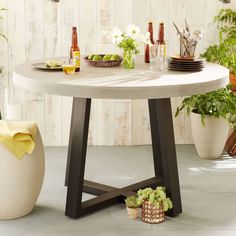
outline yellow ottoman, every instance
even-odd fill
[[[45,166],[44,151],[43,145],[41,137],[39,130],[38,131],[35,138],[35,147],[31,155],[25,154],[21,160],[17,159],[14,155],[4,144],[0,143],[0,220],[15,219],[26,215],[30,213],[33,209],[40,193],[44,177]]]

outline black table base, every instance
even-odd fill
[[[166,187],[167,196],[171,197],[173,204],[173,208],[167,212],[167,215],[175,217],[182,212],[178,173],[172,117],[170,98],[158,99],[152,99],[148,100],[149,106],[153,153],[154,163],[155,177],[121,188],[120,189],[91,181],[84,180],[85,163],[86,157],[87,143],[89,122],[91,103],[91,99],[81,98],[73,98],[73,104],[71,126],[67,164],[66,181],[68,188],[67,192],[66,209],[65,213],[68,217],[76,219],[86,214],[91,213],[104,207],[115,203],[124,202],[124,198],[135,193],[138,189],[148,187],[156,187],[162,185]],[[82,196],[83,192],[89,193],[97,196],[95,198],[82,202]]]

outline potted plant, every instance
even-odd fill
[[[172,208],[172,201],[166,196],[165,189],[164,187],[157,187],[156,189],[148,188],[142,189],[137,192],[138,199],[137,200],[138,204],[142,205],[142,219],[144,222],[151,223],[160,223],[164,221],[165,217],[165,212]]]
[[[236,91],[236,11],[231,9],[221,9],[218,15],[214,19],[218,26],[219,30],[219,40],[218,44],[213,45],[209,46],[206,50],[201,56],[203,56],[207,61],[219,64],[229,69],[230,73],[230,83],[233,85],[232,90]]]
[[[140,204],[138,204],[137,200],[137,196],[133,195],[132,196],[128,196],[125,200],[127,210],[128,214],[128,216],[130,219],[134,219],[138,218],[138,210],[140,206]]]
[[[236,126],[235,120],[236,110],[236,94],[232,92],[230,84],[226,87],[208,93],[196,95],[191,96],[184,99],[182,103],[177,109],[175,116],[179,116],[178,115],[182,109],[187,108],[187,114],[191,114],[191,123],[193,139],[195,144],[198,155],[202,158],[209,159],[215,159],[220,157],[223,151],[224,147],[227,137],[230,124],[234,129]]]

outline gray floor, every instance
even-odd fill
[[[200,235],[215,236],[221,235],[228,236],[236,236],[236,159],[230,159],[226,157],[216,161],[200,160],[197,155],[193,145],[179,145],[177,148],[181,189],[183,206],[183,214],[175,218],[167,218],[164,223],[156,225],[150,225],[138,220],[128,220],[124,204],[117,205],[110,207],[78,220],[71,220],[64,216],[64,209],[66,194],[66,188],[63,186],[66,156],[67,148],[46,148],[46,172],[45,179],[42,191],[36,207],[32,214],[21,219],[10,221],[0,221],[0,236],[53,236],[70,236],[74,235],[85,236],[126,236],[145,235],[150,236],[157,235],[170,236],[191,235],[196,236]],[[89,179],[119,187],[153,176],[151,147],[93,147],[89,148],[87,161],[86,176]],[[85,194],[84,199],[92,197]]]

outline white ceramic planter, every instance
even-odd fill
[[[221,157],[227,137],[229,129],[229,125],[227,121],[225,119],[221,118],[210,117],[206,117],[205,124],[205,126],[202,125],[201,118],[201,114],[191,113],[191,120],[192,132],[193,138],[197,152],[200,158],[209,159],[216,159]]]
[[[128,215],[129,218],[132,219],[137,219],[139,214],[139,208],[132,208],[126,207]]]
[[[34,150],[31,156],[26,155],[20,160],[16,159],[16,157],[2,144],[0,144],[0,220],[14,219],[21,217],[30,213],[33,209],[40,193],[43,181],[44,175],[45,164],[44,159],[44,152],[42,140],[39,132],[39,130],[35,140],[36,145]]]

